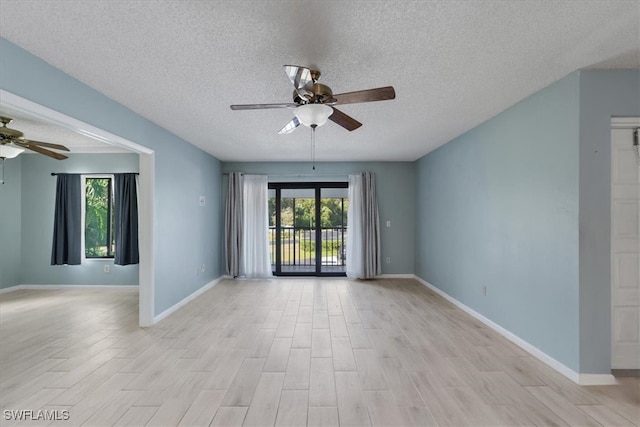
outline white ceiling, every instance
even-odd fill
[[[396,100],[343,106],[341,110],[365,124],[351,133],[331,122],[317,130],[317,160],[415,160],[575,70],[589,68],[640,68],[640,1],[628,1],[364,1],[24,1],[0,0],[0,35],[129,108],[224,161],[309,161],[310,131],[302,126],[289,135],[277,135],[278,130],[293,117],[291,110],[230,111],[229,104],[291,102],[292,86],[281,68],[286,63],[318,68],[323,73],[320,81],[339,93],[391,85],[395,86]]]

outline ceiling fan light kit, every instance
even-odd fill
[[[305,104],[297,107],[294,113],[300,123],[308,127],[324,125],[333,113],[333,110],[330,106],[322,104]]]
[[[11,144],[3,144],[1,145],[0,146],[0,159],[9,159],[17,157],[17,156],[23,152],[24,152],[24,149],[14,146]]]

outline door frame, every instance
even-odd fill
[[[611,353],[611,367],[613,371],[619,371],[619,369],[614,369],[613,363],[615,336],[615,321],[614,316],[615,294],[615,280],[614,276],[615,272],[615,260],[614,241],[615,237],[613,228],[614,224],[614,193],[613,189],[614,183],[614,142],[612,136],[610,141],[611,163],[610,186],[610,266],[610,295],[611,325],[611,345],[610,349]],[[640,117],[621,117],[617,118],[611,118],[611,132],[611,136],[614,129],[633,129],[640,128]],[[638,225],[640,230],[640,214],[638,217]],[[640,262],[639,264],[639,276],[640,278]],[[634,372],[638,369],[632,369]]]
[[[318,221],[321,216],[321,205],[319,202],[321,198],[321,190],[324,188],[348,188],[348,181],[338,182],[270,182],[267,189],[276,191],[276,202],[275,211],[276,217],[275,223],[276,233],[276,265],[276,269],[273,273],[277,276],[301,276],[324,277],[346,277],[346,272],[322,272],[322,227],[318,225]],[[281,246],[279,243],[281,239],[281,229],[280,225],[281,221],[281,189],[315,189],[314,193],[316,201],[315,206],[315,216],[316,220],[315,235],[315,265],[316,269],[315,272],[283,272],[281,269]]]

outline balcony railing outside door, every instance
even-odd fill
[[[293,227],[281,227],[281,265],[283,268],[288,267],[314,267],[316,264],[316,229],[311,227]],[[347,232],[346,227],[330,227],[321,229],[322,243],[322,266],[329,266],[344,267],[346,264],[346,242]],[[270,253],[272,265],[275,265],[276,248],[275,227],[270,227],[269,234],[271,249]]]

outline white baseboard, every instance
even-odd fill
[[[50,284],[22,284],[2,289],[0,289],[0,294],[22,290],[106,290],[135,291],[137,292],[140,288],[136,285],[72,285]]]
[[[579,385],[608,385],[617,383],[614,376],[609,374],[581,374],[573,370],[542,351],[536,347],[482,315],[436,287],[417,276],[414,276],[415,279],[433,291],[461,309],[511,341],[547,365]]]
[[[20,290],[21,288],[22,290],[21,285],[15,285],[17,286],[13,286],[5,288],[0,289],[0,294],[7,293]]]
[[[222,276],[216,279],[215,279],[186,297],[182,300],[165,310],[161,313],[153,318],[153,323],[151,324],[156,324],[196,298],[205,292],[212,288],[218,283],[226,277]]]
[[[376,277],[376,278],[385,279],[399,278],[404,279],[412,279],[417,277],[413,274],[382,274],[377,276]]]
[[[617,380],[613,375],[609,374],[579,374],[579,380],[578,384],[583,386],[606,385],[613,385],[618,384]]]

